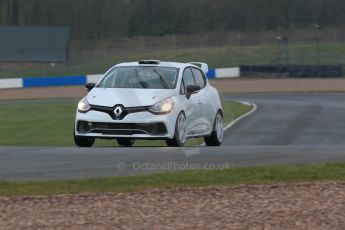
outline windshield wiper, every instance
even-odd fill
[[[142,86],[144,88],[148,88],[146,83],[140,79],[142,78],[139,77],[139,75],[136,69],[135,70],[136,76],[138,81]]]
[[[165,89],[170,88],[169,83],[168,85],[168,81],[167,83],[166,81],[162,75],[160,75],[156,69],[153,69],[154,72],[159,76],[160,80],[160,81],[162,85]]]

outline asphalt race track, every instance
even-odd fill
[[[72,147],[51,148],[47,147],[0,147],[0,180],[33,180],[64,179],[124,175],[131,175],[141,173],[150,173],[158,171],[205,168],[229,168],[237,166],[245,166],[279,164],[298,164],[320,162],[345,161],[345,94],[335,94],[268,94],[226,95],[227,99],[253,102],[257,104],[258,108],[256,112],[241,120],[228,130],[225,136],[223,145],[219,147],[197,147],[175,148],[157,147],[113,148],[91,148],[87,149]]]

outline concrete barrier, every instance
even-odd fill
[[[240,75],[240,68],[236,67],[237,68],[223,68],[215,69],[215,74],[216,78],[225,78],[229,77],[230,78],[239,77]]]
[[[17,79],[0,79],[0,89],[15,88],[23,88],[23,79],[19,78],[15,78]]]

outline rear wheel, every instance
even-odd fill
[[[187,139],[187,131],[186,126],[187,126],[185,114],[181,112],[178,116],[175,127],[174,139],[168,139],[166,140],[166,144],[170,147],[180,147],[184,145]]]
[[[82,147],[92,147],[93,143],[94,145],[95,139],[96,138],[90,137],[78,136],[74,135],[74,141],[77,146]]]
[[[134,139],[124,138],[119,138],[118,137],[117,142],[120,146],[130,147],[134,145],[135,141]]]
[[[213,126],[213,130],[210,137],[206,137],[204,139],[207,146],[220,146],[222,143],[224,133],[223,128],[223,118],[221,113],[219,111],[216,115]]]

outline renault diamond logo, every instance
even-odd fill
[[[114,111],[114,113],[117,118],[121,116],[122,112],[123,112],[121,107],[119,106],[117,106]]]

